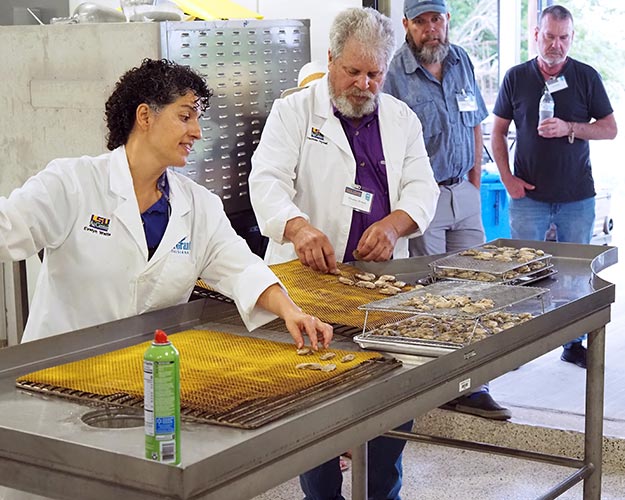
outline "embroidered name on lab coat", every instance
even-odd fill
[[[325,137],[318,128],[312,127],[311,130],[310,134],[307,138],[307,139],[324,144],[327,144],[327,140],[326,142]]]
[[[109,229],[110,223],[110,219],[102,216],[91,214],[89,225],[83,227],[83,230],[104,236],[112,236]]]

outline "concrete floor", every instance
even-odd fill
[[[469,500],[525,500],[536,499],[565,478],[570,473],[570,469],[517,459],[496,457],[479,453],[417,443],[408,443],[404,453],[404,482],[401,494],[403,500],[448,500],[452,499]],[[619,474],[613,473],[604,475],[602,483],[602,500],[623,500],[625,496],[625,472]],[[294,479],[253,499],[254,500],[295,500],[303,498],[298,480]],[[559,498],[565,500],[582,500],[582,486],[578,484]],[[344,473],[343,495],[347,500],[351,498],[351,475],[349,471]]]

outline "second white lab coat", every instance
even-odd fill
[[[351,225],[352,209],[342,204],[345,187],[354,185],[356,165],[349,143],[338,118],[334,115],[329,95],[327,75],[314,85],[275,102],[263,130],[260,142],[252,158],[252,168],[249,180],[251,201],[262,233],[271,239],[264,259],[271,264],[297,259],[293,244],[284,240],[284,229],[288,220],[301,216],[327,235],[334,247],[337,260],[343,261]],[[391,210],[403,210],[418,224],[419,232],[407,236],[412,238],[424,231],[434,216],[439,190],[432,173],[424,143],[421,125],[415,113],[405,104],[389,95],[379,94],[379,116],[381,136],[386,166]],[[408,257],[408,242],[405,236],[399,239],[394,250],[394,258]]]
[[[23,340],[27,341],[83,328],[186,302],[189,298],[198,276],[223,294],[233,298],[248,329],[252,329],[274,318],[274,314],[255,306],[258,296],[277,279],[260,258],[253,254],[231,227],[219,198],[183,175],[168,169],[171,215],[164,236],[153,257],[148,261],[148,249],[124,147],[120,147],[112,152],[99,156],[55,160],[7,198],[0,198],[0,261],[22,260],[45,248],[45,256],[38,279]]]

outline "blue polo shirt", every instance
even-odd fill
[[[148,260],[152,257],[161,241],[167,226],[170,212],[169,197],[169,186],[166,173],[165,171],[157,181],[157,186],[162,195],[154,204],[141,214],[148,250]]]
[[[474,127],[478,125],[489,115],[475,78],[474,68],[468,55],[461,47],[451,44],[449,53],[443,62],[442,82],[440,82],[418,62],[409,46],[405,42],[397,52],[390,64],[383,90],[406,103],[417,115],[422,124],[424,141],[436,181],[440,182],[453,178],[463,177],[474,166],[475,154]],[[457,94],[474,95],[477,106],[477,111],[460,111],[457,99]]]

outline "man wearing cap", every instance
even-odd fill
[[[348,8],[337,15],[330,31],[327,74],[308,87],[274,102],[253,157],[249,180],[250,196],[262,233],[271,238],[264,260],[272,264],[296,259],[313,270],[324,272],[337,272],[337,262],[352,261],[356,253],[362,261],[380,261],[408,257],[408,238],[425,230],[435,211],[439,191],[428,161],[419,120],[404,102],[381,92],[387,68],[395,48],[395,36],[390,19],[371,8]],[[369,440],[367,448],[367,498],[371,500],[401,500],[403,440],[379,436]],[[306,500],[344,500],[339,456],[337,456],[300,475],[300,483]],[[397,429],[410,430],[413,422],[405,422]]]
[[[484,243],[485,237],[481,216],[480,188],[482,143],[481,122],[489,115],[475,78],[473,65],[466,51],[457,45],[450,44],[448,36],[450,15],[445,0],[405,0],[403,25],[406,32],[406,41],[397,52],[391,62],[383,90],[407,103],[418,116],[422,124],[425,144],[440,192],[434,219],[424,234],[409,241],[410,256],[442,254],[459,251]],[[498,420],[508,419],[511,415],[509,410],[498,405],[489,394],[487,386],[482,386],[473,393],[450,402],[444,408]]]

